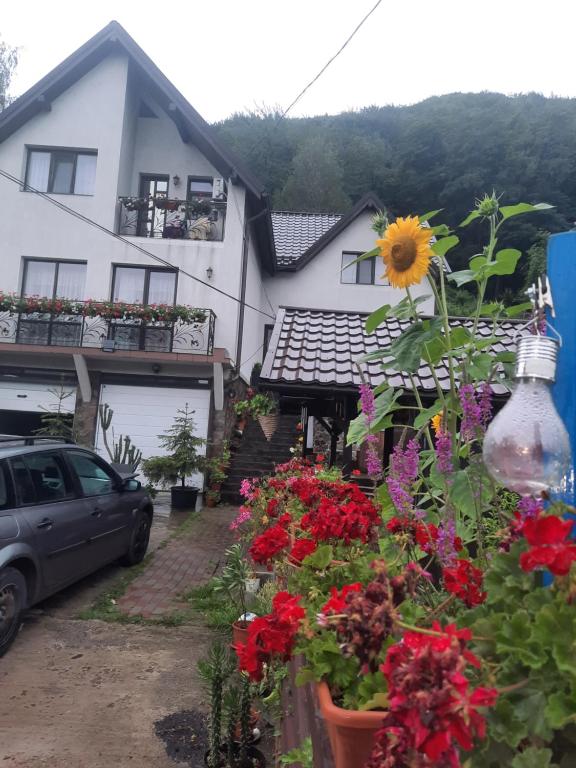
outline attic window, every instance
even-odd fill
[[[352,264],[363,252],[345,252],[342,253],[342,260],[341,283],[348,284],[373,285],[389,285],[389,281],[385,278],[380,277],[383,270],[383,266],[381,260],[376,257],[369,258],[355,264]]]
[[[140,101],[138,116],[145,118],[157,118],[156,113],[150,108],[146,102]]]

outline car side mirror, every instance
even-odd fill
[[[133,478],[125,478],[122,483],[122,491],[130,491],[132,492],[140,490],[142,486],[140,481]]]

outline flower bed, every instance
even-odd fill
[[[34,313],[64,315],[73,315],[85,317],[101,317],[106,320],[119,319],[141,320],[147,322],[163,322],[170,323],[178,321],[189,324],[206,322],[207,310],[194,308],[182,305],[170,305],[156,304],[150,305],[132,304],[121,302],[106,302],[89,299],[85,302],[62,299],[51,299],[43,297],[22,297],[15,294],[8,294],[0,292],[0,311],[16,313]]]
[[[476,220],[488,222],[490,235],[484,255],[472,260],[470,269],[450,276],[456,283],[474,282],[479,302],[471,330],[449,327],[443,269],[429,282],[439,308],[438,318],[421,318],[410,294],[394,308],[384,307],[366,321],[370,331],[391,314],[414,321],[381,355],[388,366],[411,376],[424,359],[432,369],[442,360],[449,370],[451,389],[446,393],[438,383],[436,403],[425,409],[415,390],[414,417],[395,449],[386,474],[374,449],[378,431],[394,424],[400,394],[382,385],[373,393],[366,382],[361,388],[361,413],[348,431],[348,442],[368,442],[370,472],[380,481],[374,502],[319,461],[294,460],[278,467],[272,477],[242,483],[243,505],[233,527],[245,538],[252,560],[274,571],[278,587],[270,612],[250,623],[246,642],[236,646],[240,667],[254,680],[263,681],[298,654],[304,662],[297,675],[299,684],[318,684],[336,768],[496,768],[564,768],[576,764],[576,656],[575,649],[576,545],[565,505],[507,491],[490,476],[481,458],[484,438],[492,417],[491,397],[495,380],[505,381],[510,357],[491,353],[485,339],[475,337],[479,316],[491,314],[496,332],[499,319],[527,309],[483,303],[488,279],[511,272],[520,255],[512,249],[495,252],[506,219],[539,208],[527,205],[502,207],[494,196],[482,199],[463,227]],[[443,224],[424,231],[416,217],[383,228],[378,245],[391,283],[408,288],[429,272],[432,255],[440,262],[458,240]],[[336,725],[372,729],[366,749],[345,747]],[[531,472],[541,480],[549,470],[536,455]],[[553,583],[543,587],[539,570],[549,570]],[[541,332],[542,316],[534,314],[531,331]],[[432,232],[439,238],[430,246]]]

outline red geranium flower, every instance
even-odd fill
[[[355,583],[348,585],[344,585],[340,591],[335,586],[330,589],[331,597],[323,607],[321,612],[325,615],[342,613],[346,605],[346,597],[348,594],[360,591],[362,587],[361,583]]]
[[[483,575],[482,571],[474,566],[469,560],[463,559],[459,559],[454,566],[443,568],[443,575],[444,584],[447,591],[455,595],[466,604],[467,607],[471,608],[482,603],[486,600],[487,593],[482,591],[483,581]]]
[[[361,471],[358,469],[353,469],[351,473],[354,476],[359,476],[361,475]]]
[[[309,539],[298,539],[293,546],[289,554],[292,559],[298,562],[302,562],[304,558],[316,551],[317,546],[315,542]]]
[[[280,552],[288,547],[290,542],[289,536],[284,527],[279,522],[265,531],[254,539],[249,550],[251,556],[254,562],[261,564],[267,564]]]
[[[321,463],[325,461],[325,455],[320,453],[321,454],[317,454],[316,458],[316,462],[319,463]]]
[[[522,569],[529,572],[541,567],[546,567],[555,575],[563,576],[569,573],[572,564],[576,559],[576,544],[567,542],[574,524],[572,520],[564,520],[554,515],[530,518],[525,521],[522,527],[522,532],[531,548],[520,556],[520,564]]]

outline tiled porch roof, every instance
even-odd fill
[[[407,320],[389,319],[372,334],[365,333],[365,321],[369,314],[283,307],[279,310],[261,373],[263,383],[300,386],[305,385],[346,389],[356,389],[361,382],[355,361],[362,356],[388,346],[411,322]],[[362,364],[363,369],[373,387],[386,381],[393,387],[412,388],[408,377],[404,374],[392,371],[382,372],[381,362],[377,360]],[[517,321],[505,321],[495,333],[499,340],[490,349],[494,352],[509,352],[515,349],[514,335],[521,324]],[[424,392],[434,393],[436,389],[429,366],[423,363],[415,376],[418,388]],[[449,390],[449,375],[447,365],[443,361],[436,366],[435,371],[443,388]],[[480,320],[477,334],[486,338],[492,335],[492,321]],[[462,318],[452,318],[451,325],[471,328],[473,320]],[[501,384],[493,384],[494,394],[506,394],[508,389]]]

